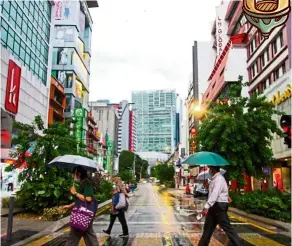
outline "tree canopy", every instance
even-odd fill
[[[275,110],[273,105],[267,101],[263,95],[259,94],[253,94],[250,98],[241,96],[242,87],[248,84],[242,85],[242,77],[240,76],[237,83],[231,84],[230,88],[227,92],[228,101],[223,99],[222,104],[213,103],[207,113],[207,117],[203,120],[198,132],[194,140],[199,151],[209,151],[218,153],[227,159],[232,165],[227,167],[231,180],[235,178],[242,182],[242,173],[252,176],[258,177],[263,175],[262,168],[270,166],[273,158],[273,154],[271,146],[271,141],[275,134],[281,135],[282,131],[271,117],[275,114],[282,114]]]
[[[36,116],[34,120],[31,124],[25,124],[18,122],[14,122],[14,126],[17,130],[17,134],[12,140],[12,144],[17,145],[16,152],[12,155],[17,159],[17,163],[16,167],[22,165],[24,161],[28,165],[19,176],[19,180],[23,183],[18,194],[19,198],[24,202],[25,208],[37,212],[42,212],[44,208],[48,208],[65,204],[73,200],[69,190],[73,183],[72,173],[70,169],[66,169],[53,167],[49,167],[48,163],[56,157],[62,155],[69,154],[86,156],[87,154],[85,146],[83,143],[79,143],[79,150],[77,154],[77,142],[74,136],[70,135],[68,126],[61,123],[55,123],[47,129],[44,128],[44,123],[40,116]],[[33,145],[31,156],[26,155],[27,150]],[[15,166],[11,166],[10,168],[15,168]]]
[[[134,157],[136,156],[135,161],[135,173],[137,181],[140,177],[140,173],[142,169],[141,177],[143,178],[147,178],[148,176],[147,172],[148,166],[148,161],[144,160],[138,155],[132,152],[128,151],[122,151],[119,157],[119,173],[118,175],[119,177],[122,173],[123,176],[127,176],[130,170],[131,173],[132,171],[134,161]]]

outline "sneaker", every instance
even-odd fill
[[[106,231],[108,230],[103,230],[104,233],[110,235],[110,232]]]
[[[123,234],[119,235],[119,237],[129,237],[129,235],[127,234]]]

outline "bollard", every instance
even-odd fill
[[[11,241],[12,236],[13,222],[13,218],[14,202],[14,196],[10,196],[9,203],[9,213],[8,217],[7,234],[7,241]]]

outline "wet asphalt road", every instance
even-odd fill
[[[201,235],[204,221],[197,222],[195,215],[195,211],[181,208],[179,201],[174,197],[166,193],[159,194],[156,187],[149,184],[141,184],[133,197],[130,198],[130,205],[129,210],[126,214],[129,229],[130,237],[126,239],[122,239],[117,236],[122,232],[121,226],[117,219],[110,237],[102,233],[102,230],[107,228],[109,221],[109,214],[102,215],[96,218],[94,224],[94,229],[99,239],[100,245],[106,246],[113,245],[121,246],[124,245],[146,246],[179,245],[197,245]],[[286,245],[291,245],[291,238],[282,234],[275,228],[269,228],[268,230],[256,225],[252,226],[243,222],[238,221],[235,217],[231,217],[232,224],[242,240],[243,245],[275,246]],[[230,245],[228,239],[224,233],[217,229],[212,238],[210,245]]]

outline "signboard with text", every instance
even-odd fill
[[[226,20],[225,22],[225,18],[228,6],[228,2],[223,2],[221,5],[216,7],[216,32],[217,52],[217,58],[218,60],[223,51],[229,40],[229,38],[227,34],[228,28],[228,24]]]
[[[15,62],[10,59],[9,61],[8,70],[7,83],[6,88],[5,107],[6,110],[13,114],[17,114],[18,110],[19,99],[20,87],[21,73],[21,69]]]
[[[76,140],[79,142],[81,142],[83,138],[83,127],[85,116],[85,109],[83,108],[78,108],[80,109],[75,109],[74,115],[76,119],[76,134],[75,132]]]

